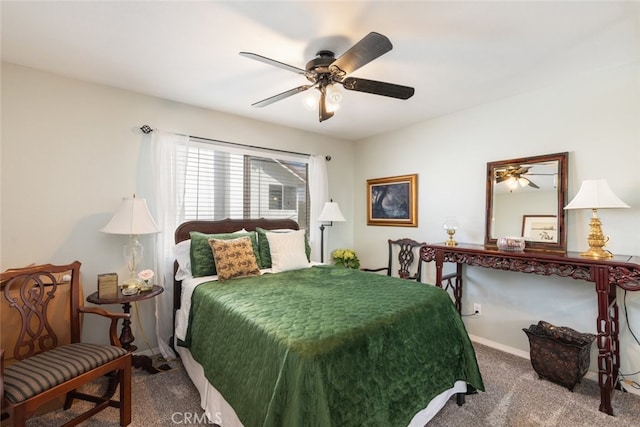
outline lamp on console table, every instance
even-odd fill
[[[449,237],[445,244],[447,246],[455,246],[458,244],[453,237],[455,233],[458,228],[458,223],[455,217],[449,216],[451,217],[446,217],[443,226],[443,228],[447,233]]]
[[[582,182],[581,188],[573,199],[564,209],[592,209],[592,217],[590,221],[590,228],[588,238],[589,250],[581,254],[582,256],[596,259],[611,258],[613,255],[608,251],[602,248],[609,242],[609,237],[603,234],[600,220],[597,213],[597,209],[614,208],[629,208],[629,206],[615,195],[609,186],[606,180],[587,180]]]
[[[337,203],[332,201],[326,202],[320,215],[317,220],[320,222],[329,222],[329,224],[321,224],[320,228],[321,234],[321,262],[324,262],[324,232],[325,226],[332,226],[334,221],[337,222],[342,222],[346,221]]]

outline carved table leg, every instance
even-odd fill
[[[598,309],[597,330],[598,362],[598,380],[600,388],[600,395],[601,399],[600,403],[599,410],[609,415],[613,415],[613,410],[611,404],[611,396],[616,380],[618,357],[615,353],[618,349],[617,336],[618,323],[617,314],[617,307],[615,304],[615,286],[611,287],[609,282],[608,271],[608,267],[594,267],[594,277],[596,285]],[[614,313],[610,312],[610,303],[615,306]]]
[[[137,347],[131,344],[135,340],[130,326],[131,322],[129,318],[124,318],[123,323],[121,334],[119,338],[123,348],[130,352],[137,350]],[[131,305],[128,301],[122,304],[124,313],[130,314]]]
[[[461,305],[463,288],[462,275],[462,268],[463,264],[457,262],[456,266],[455,287],[454,291],[455,301],[455,305],[458,312],[461,313]]]
[[[444,254],[442,250],[436,250],[435,253],[436,276],[435,285],[441,288],[442,288],[442,283],[443,277],[442,273],[444,258]]]
[[[445,290],[449,290],[450,287],[453,291],[453,294],[455,306],[459,314],[461,314],[461,307],[463,287],[462,270],[462,264],[457,262],[456,267],[456,272],[452,273],[442,276],[442,280],[446,282]]]
[[[125,318],[123,321],[123,325],[120,337],[119,338],[123,348],[130,352],[137,350],[137,346],[131,344],[135,338],[133,335],[131,328],[131,322],[129,318]],[[136,368],[141,368],[153,375],[160,371],[153,366],[152,360],[149,356],[143,355],[138,355],[132,354],[132,365]],[[128,302],[122,304],[124,313],[130,314],[131,304]]]
[[[610,314],[612,321],[611,325],[612,329],[612,368],[613,366],[612,375],[614,382],[613,386],[621,390],[621,386],[618,380],[619,376],[620,358],[619,331],[619,313],[616,294],[616,286],[612,286],[610,290],[610,301],[612,301],[610,308]]]

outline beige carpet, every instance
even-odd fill
[[[612,427],[623,426],[636,426],[640,424],[640,397],[629,393],[615,392],[613,401],[616,417],[608,416],[598,411],[599,399],[599,389],[595,382],[586,380],[576,386],[573,392],[547,381],[538,379],[528,360],[497,351],[478,344],[474,344],[487,391],[467,396],[465,405],[458,407],[453,398],[430,423],[429,427],[472,427],[484,426],[525,427],[542,426],[575,427],[602,426]],[[173,370],[151,375],[143,371],[135,370],[133,378],[133,407],[132,426],[213,425],[204,423],[187,423],[184,416],[191,416],[191,422],[202,416],[197,391],[178,362],[172,362]],[[28,427],[48,427],[61,424],[70,417],[63,411],[57,411],[29,420]],[[118,410],[110,407],[83,425],[101,427],[118,425]],[[72,413],[85,403],[79,401],[68,412]]]
[[[598,411],[600,396],[597,382],[585,379],[575,387],[573,392],[548,381],[539,379],[528,360],[499,351],[474,343],[480,368],[487,391],[475,395],[467,396],[465,405],[459,407],[452,401],[429,423],[429,427],[463,427],[480,426],[531,427],[546,426],[550,427],[625,426],[640,426],[640,396],[619,391],[614,392],[613,405],[616,417],[612,417]]]

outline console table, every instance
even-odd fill
[[[426,262],[436,261],[436,285],[442,287],[445,279],[445,288],[452,288],[456,307],[460,313],[461,306],[463,283],[462,265],[468,265],[502,270],[543,275],[554,275],[595,282],[598,312],[596,325],[597,331],[598,361],[598,381],[600,389],[600,411],[613,416],[613,410],[611,404],[612,391],[618,384],[618,372],[620,364],[619,333],[619,318],[616,296],[616,286],[629,291],[640,291],[640,256],[615,256],[609,259],[592,259],[583,257],[577,252],[558,253],[542,252],[506,252],[480,245],[462,244],[447,247],[444,243],[424,245],[420,251],[420,258]],[[442,269],[445,262],[456,263],[456,273],[443,277]]]

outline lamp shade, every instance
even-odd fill
[[[337,203],[335,202],[326,202],[320,215],[317,220],[323,222],[342,222],[346,221]]]
[[[574,198],[564,209],[592,209],[615,208],[629,208],[629,206],[615,195],[609,186],[606,180],[587,180],[583,181],[580,189]]]
[[[120,207],[115,213],[108,224],[101,229],[102,232],[113,234],[137,235],[158,233],[160,230],[151,215],[146,202],[144,198],[134,198],[124,198]]]

